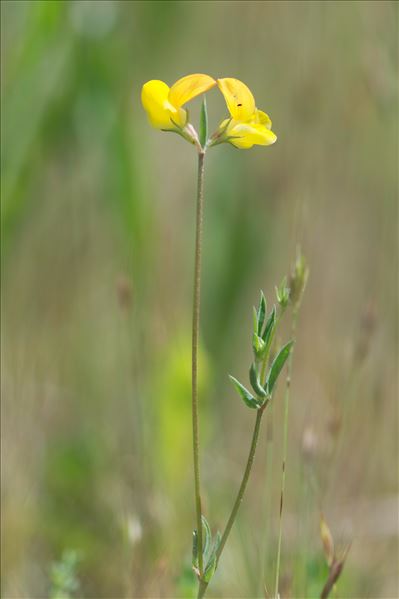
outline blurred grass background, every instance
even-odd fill
[[[397,315],[398,5],[394,2],[237,2],[21,1],[1,2],[2,91],[2,597],[48,597],[66,551],[77,552],[78,597],[189,597],[191,534],[194,523],[191,464],[190,380],[190,337],[196,156],[180,138],[151,130],[139,102],[141,85],[154,77],[171,83],[185,74],[198,72],[242,78],[254,92],[258,106],[271,114],[278,144],[245,152],[221,145],[208,153],[207,163],[201,364],[201,434],[205,512],[214,528],[223,526],[234,497],[247,454],[253,414],[246,410],[228,383],[228,372],[244,378],[250,359],[251,310],[261,287],[272,302],[274,287],[289,270],[299,241],[312,270],[300,320],[294,363],[281,586],[282,597],[317,597],[326,575],[318,529],[322,509],[339,546],[354,541],[338,590],[338,597],[397,598],[398,520]],[[261,597],[273,587],[279,499],[282,429],[282,384],[272,414],[264,428],[254,473],[236,525],[209,595],[221,597]],[[215,89],[207,95],[211,122],[214,128],[227,112]],[[267,428],[275,441],[267,444]]]

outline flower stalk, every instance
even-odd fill
[[[218,562],[225,546],[235,521],[238,511],[243,499],[253,464],[258,441],[262,417],[267,404],[265,404],[257,410],[256,418],[248,458],[240,486],[231,512],[223,533],[216,555],[217,562]],[[198,599],[202,599],[206,592],[209,583],[202,583],[199,588]]]
[[[204,185],[204,163],[205,153],[202,149],[198,155],[197,205],[196,206],[196,230],[194,276],[193,309],[192,330],[192,418],[193,440],[193,456],[195,501],[198,545],[198,555],[199,577],[202,578],[204,572],[203,559],[202,509],[201,502],[200,476],[199,453],[199,429],[198,406],[198,356],[201,290],[202,235],[203,229]]]

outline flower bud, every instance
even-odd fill
[[[279,304],[283,309],[286,308],[289,302],[290,296],[290,289],[287,285],[287,279],[288,278],[284,277],[280,285],[280,286],[275,288],[276,292],[276,297]]]
[[[305,289],[309,273],[309,270],[306,261],[304,257],[298,249],[297,258],[290,276],[289,285],[289,298],[291,303],[294,307],[298,307],[301,301],[304,290]]]

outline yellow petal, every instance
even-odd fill
[[[177,108],[180,107],[200,94],[204,93],[216,85],[216,81],[210,76],[203,74],[191,74],[193,75],[188,75],[180,79],[175,83],[172,86],[169,92],[168,101]]]
[[[267,129],[271,129],[272,125],[272,122],[269,116],[264,112],[260,110],[256,110],[256,119],[255,117],[256,122],[264,125]]]
[[[217,79],[218,85],[225,99],[229,111],[234,120],[241,121],[246,121],[254,115],[256,109],[255,105],[255,101],[252,93],[246,85],[237,79],[231,78]]]
[[[248,149],[255,145],[260,145],[267,146],[273,144],[277,140],[277,136],[269,129],[265,125],[257,123],[243,123],[232,121],[228,127],[226,133],[231,139],[227,140],[234,146],[241,149]]]
[[[151,124],[158,129],[172,130],[176,128],[175,123],[180,127],[184,127],[187,119],[187,114],[185,110],[175,107],[169,102],[168,97],[170,89],[164,81],[156,80],[151,80],[144,84],[142,89],[141,98],[143,106],[146,111]]]

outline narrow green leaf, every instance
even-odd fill
[[[257,335],[262,336],[263,325],[264,325],[266,314],[267,309],[265,296],[264,295],[262,290],[261,292],[261,296],[257,315],[258,325]]]
[[[209,583],[215,572],[216,568],[216,557],[214,557],[208,564],[205,569],[204,574],[204,578],[205,582]]]
[[[252,363],[251,368],[250,366],[249,376],[252,387],[256,394],[262,397],[266,397],[266,392],[262,386],[259,377],[255,363]]]
[[[192,550],[192,564],[194,568],[198,568],[198,535],[197,530],[193,530]]]
[[[217,556],[216,556],[221,540],[221,535],[219,531],[215,534],[215,540],[213,545],[212,550],[206,565],[204,573],[204,581],[209,582],[216,571],[217,565]]]
[[[210,527],[207,520],[204,515],[202,515],[203,535],[203,555],[204,557],[207,553],[209,548],[212,540],[212,536]]]
[[[254,306],[253,308],[253,334],[256,335],[257,335],[258,331],[258,313],[256,308]]]
[[[266,387],[268,394],[271,394],[280,373],[289,355],[294,342],[290,341],[282,348],[280,350],[274,360],[271,367],[267,378]]]
[[[232,381],[236,389],[246,405],[251,408],[256,409],[260,407],[260,405],[252,394],[236,379],[233,376],[229,375],[230,380]]]
[[[206,98],[204,94],[201,107],[199,127],[199,138],[202,148],[204,148],[208,139],[208,119]]]
[[[262,336],[262,337],[267,347],[269,343],[273,332],[276,325],[276,309],[275,305],[274,305],[268,318],[263,335]]]

